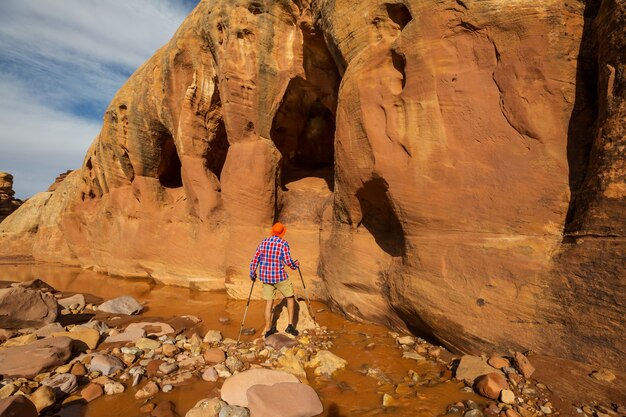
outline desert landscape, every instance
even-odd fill
[[[169,41],[134,72],[110,103],[81,167],[51,178],[51,187],[23,201],[15,199],[11,173],[0,173],[0,416],[318,416],[613,416],[626,416],[626,242],[626,3],[618,0],[550,0],[545,2],[490,0],[369,1],[323,0],[200,0]],[[287,319],[283,310],[276,335],[263,337],[261,290],[249,280],[250,259],[275,222],[285,223],[292,255],[300,261],[300,272],[290,271],[298,303],[298,336],[283,334]]]

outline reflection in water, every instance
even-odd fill
[[[347,321],[344,317],[326,310],[316,313],[317,322],[334,332],[332,352],[349,361],[348,369],[339,373],[332,379],[316,378],[312,373],[308,374],[311,385],[319,394],[325,409],[323,417],[342,417],[382,415],[426,417],[445,414],[447,404],[468,399],[481,403],[485,401],[474,394],[461,391],[464,385],[455,381],[443,381],[441,375],[445,369],[445,364],[401,358],[402,352],[384,327]],[[94,294],[107,300],[122,295],[132,295],[145,305],[145,317],[163,317],[193,315],[202,319],[202,330],[219,329],[224,336],[237,339],[246,301],[228,299],[226,292],[196,292],[188,289],[158,285],[151,280],[116,278],[84,269],[46,264],[9,264],[0,262],[0,281],[23,281],[40,278],[58,290]],[[124,394],[102,397],[85,406],[77,404],[64,407],[58,415],[62,417],[80,417],[143,416],[138,410],[144,402],[133,399],[137,388],[129,387]],[[182,416],[202,398],[219,396],[219,385],[199,380],[166,393],[160,393],[156,401],[168,400],[174,402],[178,414]],[[245,325],[257,329],[257,336],[242,336],[243,341],[251,341],[259,336],[264,324],[263,313],[264,301],[252,300]],[[367,367],[380,369],[394,384],[381,384],[375,378],[366,375],[361,371]],[[419,375],[418,384],[405,392],[396,393],[397,383],[411,384],[409,370]],[[390,408],[381,407],[384,392],[394,396],[395,404]],[[219,317],[230,317],[230,322],[226,324],[219,323]],[[326,306],[317,302],[311,302],[316,310]]]

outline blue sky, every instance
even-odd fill
[[[80,168],[87,149],[100,129],[104,110],[116,92],[134,71],[158,49],[168,41],[199,0],[0,0],[0,170],[13,174],[16,197],[23,199],[46,189],[62,171]]]

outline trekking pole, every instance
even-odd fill
[[[237,346],[239,343],[240,339],[244,325],[248,309],[249,306],[252,293],[256,279],[252,281],[252,283],[250,293],[247,302],[243,318],[238,337],[237,342]]]
[[[308,303],[310,313],[312,318],[314,322],[316,321],[315,318],[313,310],[311,306],[310,300],[308,296],[305,283],[299,266],[298,267],[298,271],[300,275],[302,282],[304,290],[305,295]]]

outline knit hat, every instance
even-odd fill
[[[282,223],[278,222],[279,223],[274,224],[272,228],[271,233],[273,236],[277,236],[282,237],[284,236],[286,232],[286,228]]]

